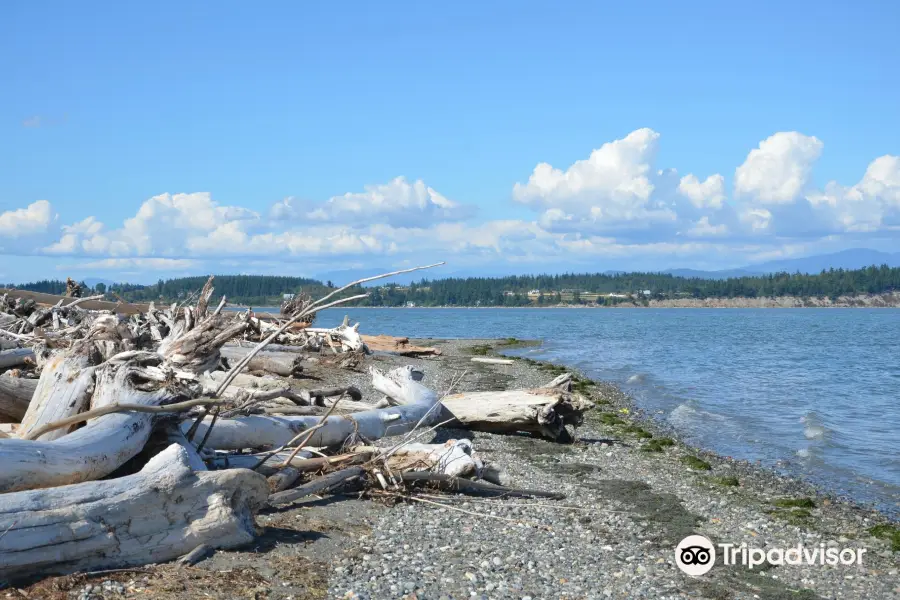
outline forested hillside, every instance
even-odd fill
[[[371,296],[360,303],[371,306],[403,306],[411,302],[418,306],[518,306],[581,303],[614,304],[633,301],[644,302],[650,299],[709,298],[750,298],[780,296],[835,298],[842,295],[877,294],[900,290],[900,268],[872,266],[856,270],[828,270],[816,275],[783,273],[716,280],[651,273],[542,275],[493,278],[457,278],[421,281],[407,286],[390,284],[366,289]],[[215,299],[225,293],[230,302],[254,306],[279,305],[285,295],[302,291],[317,297],[334,290],[331,282],[323,283],[314,279],[270,276],[224,275],[215,278]],[[132,302],[179,300],[200,289],[207,278],[199,276],[166,280],[150,286],[114,285],[108,289],[102,284],[97,285],[94,293],[107,293],[112,300],[115,293]],[[39,281],[19,288],[58,294],[64,293],[65,283],[61,281]],[[347,295],[363,291],[357,288],[348,291]]]

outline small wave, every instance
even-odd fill
[[[721,423],[727,420],[725,416],[698,409],[686,403],[683,403],[675,408],[668,416],[668,421],[677,428],[690,428],[691,426],[703,421],[715,421]]]
[[[801,448],[796,451],[796,455],[801,458],[807,458],[810,456],[810,452],[809,448]]]
[[[800,419],[804,426],[804,438],[811,440],[820,440],[824,439],[829,430],[815,413],[811,412],[805,415]]]
[[[636,374],[631,376],[627,379],[626,383],[632,385],[642,383],[644,382],[646,378],[644,374]]]

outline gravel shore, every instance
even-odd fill
[[[74,576],[46,580],[25,591],[33,598],[246,598],[296,600],[308,598],[412,599],[509,598],[682,598],[875,599],[900,597],[900,555],[887,539],[872,537],[870,529],[889,522],[879,513],[821,493],[809,485],[750,465],[695,450],[657,430],[616,386],[582,379],[578,387],[598,404],[571,445],[561,445],[526,436],[438,430],[430,441],[467,437],[485,460],[506,470],[511,486],[564,492],[566,500],[483,499],[459,496],[421,496],[424,501],[399,504],[341,496],[313,499],[284,508],[264,511],[258,522],[265,529],[254,548],[222,552],[190,569],[167,565],[97,577]],[[471,363],[473,353],[491,353],[509,348],[503,342],[472,340],[412,341],[441,348],[443,356],[417,359],[378,354],[366,361],[383,369],[410,363],[425,373],[424,383],[440,392],[539,387],[559,374],[559,367],[519,358],[510,365]],[[861,565],[761,565],[752,570],[740,565],[723,565],[720,558],[708,574],[694,578],[684,574],[675,566],[675,545],[687,535],[702,534],[717,543],[747,544],[755,548],[830,547],[867,549]],[[315,386],[355,383],[368,399],[376,397],[366,373],[330,369]]]
[[[372,519],[372,531],[332,565],[328,591],[333,597],[362,598],[529,598],[891,598],[900,595],[899,560],[887,542],[871,537],[866,530],[885,520],[881,515],[820,494],[810,486],[749,465],[696,451],[679,443],[652,452],[665,432],[656,431],[617,387],[596,382],[586,389],[599,405],[578,433],[578,443],[562,446],[534,438],[462,431],[442,432],[436,437],[469,437],[483,456],[506,469],[514,486],[565,492],[565,501],[485,500],[459,497],[446,503],[455,508],[415,503],[400,505]],[[862,566],[764,566],[754,568],[718,565],[700,579],[684,576],[674,563],[674,546],[691,532],[705,535],[716,543],[726,542],[761,547],[831,546],[867,549]],[[483,365],[470,362],[472,347],[496,342],[444,341],[442,358],[412,361],[427,374],[424,381],[441,390],[465,373],[455,390],[537,387],[555,377],[555,366],[517,359],[513,365]],[[815,505],[791,509],[780,504]],[[454,509],[480,513],[477,517]]]

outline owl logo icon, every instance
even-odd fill
[[[692,535],[681,540],[675,549],[675,556],[676,564],[681,571],[691,576],[698,576],[706,574],[713,566],[715,562],[715,547],[711,540],[702,535]]]

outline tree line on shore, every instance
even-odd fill
[[[751,298],[780,296],[833,298],[863,294],[880,294],[900,290],[900,268],[873,266],[857,270],[831,269],[817,274],[781,273],[723,279],[687,278],[664,273],[576,274],[454,278],[421,281],[404,286],[392,284],[364,289],[371,295],[358,305],[397,307],[412,303],[418,306],[515,306],[595,303],[608,305],[623,302],[647,303],[650,299],[709,298]],[[254,306],[279,305],[286,295],[303,292],[319,297],[334,288],[333,283],[307,278],[276,276],[224,275],[215,278],[215,296],[227,295],[229,302]],[[177,301],[199,290],[207,277],[186,277],[159,281],[151,285],[120,284],[108,285],[98,282],[91,292],[108,294],[112,300],[118,296],[130,302]],[[65,293],[65,281],[43,280],[23,285],[10,287],[54,294]],[[357,294],[364,290],[357,287],[346,291],[346,295]]]

